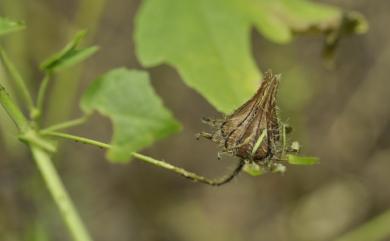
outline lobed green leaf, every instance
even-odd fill
[[[137,55],[141,63],[146,67],[150,67],[165,63],[175,67],[187,85],[193,88],[201,94],[215,107],[222,112],[229,113],[254,94],[261,78],[261,73],[257,67],[251,52],[250,39],[250,31],[253,26],[269,40],[278,43],[289,43],[296,34],[312,32],[329,33],[335,32],[344,27],[346,19],[351,20],[350,33],[360,33],[366,31],[364,18],[349,14],[345,15],[339,8],[323,4],[315,3],[305,0],[163,0],[144,0],[136,17],[135,38]],[[339,39],[339,35],[332,39]],[[330,44],[338,42],[333,40]]]
[[[257,68],[251,54],[249,34],[250,30],[248,20],[236,9],[235,0],[144,0],[136,18],[136,24],[135,39],[138,58],[144,66],[150,67],[164,63],[168,63],[177,69],[185,83],[199,92],[212,104],[219,110],[223,112],[229,112],[249,98],[253,94],[260,82],[261,74]]]
[[[131,70],[124,68],[119,68],[108,72],[94,81],[84,94],[81,104],[82,109],[86,112],[97,110],[103,115],[109,117],[113,124],[114,133],[111,141],[112,147],[108,152],[108,158],[113,161],[127,161],[131,158],[132,153],[148,146],[160,139],[164,138],[180,129],[180,125],[174,118],[168,109],[164,107],[162,102],[152,87],[147,73],[143,71]]]

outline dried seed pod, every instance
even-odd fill
[[[231,114],[220,120],[215,120],[205,119],[204,121],[212,126],[216,130],[212,133],[200,133],[199,135],[216,142],[222,149],[222,153],[228,153],[238,157],[242,160],[250,161],[258,163],[264,163],[268,160],[279,159],[282,147],[281,138],[280,122],[278,116],[278,112],[276,104],[276,96],[280,79],[280,75],[273,75],[270,70],[265,73],[264,79],[255,95]]]

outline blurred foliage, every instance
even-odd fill
[[[19,22],[15,21],[2,17],[0,17],[0,36],[3,35],[14,32],[18,31],[25,28],[25,24],[23,22]]]

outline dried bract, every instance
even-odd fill
[[[198,135],[211,140],[219,145],[222,149],[222,153],[227,153],[239,157],[241,161],[255,163],[263,166],[272,167],[269,162],[280,159],[282,153],[284,149],[284,145],[282,135],[282,126],[278,117],[278,109],[276,103],[276,97],[280,79],[280,75],[273,75],[271,71],[267,71],[261,84],[255,95],[231,114],[222,119],[214,120],[208,119],[204,119],[205,122],[213,127],[214,131],[210,133],[203,132]]]

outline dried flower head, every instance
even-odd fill
[[[261,84],[255,95],[232,113],[221,119],[214,119],[204,118],[203,121],[213,127],[213,133],[201,132],[196,137],[204,137],[216,143],[221,147],[222,151],[218,152],[218,156],[220,159],[220,154],[225,153],[238,157],[240,161],[237,166],[230,175],[218,180],[211,180],[203,178],[195,180],[217,186],[227,183],[231,180],[243,169],[248,173],[255,176],[260,175],[267,171],[278,172],[285,172],[286,168],[282,162],[294,165],[312,165],[319,162],[318,157],[305,157],[294,155],[299,152],[301,147],[297,141],[293,142],[288,147],[286,135],[292,131],[291,127],[281,122],[278,116],[278,108],[276,102],[276,97],[280,80],[280,75],[273,75],[271,71],[267,71]]]
[[[280,159],[282,152],[284,152],[284,145],[281,134],[282,132],[281,125],[278,116],[278,109],[276,103],[276,97],[280,79],[280,75],[273,75],[270,70],[265,73],[264,79],[255,95],[231,114],[222,119],[213,120],[205,118],[204,122],[211,125],[214,129],[214,133],[207,133],[203,132],[198,135],[211,140],[219,145],[222,149],[221,153],[227,153],[240,158],[240,160],[249,163],[254,163],[271,168],[276,167],[270,162]]]

